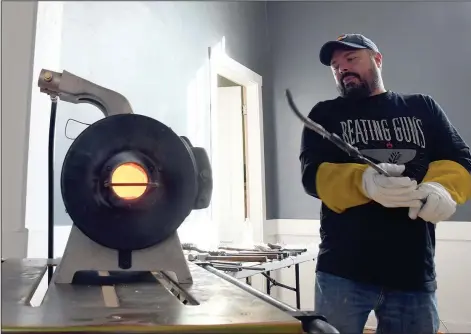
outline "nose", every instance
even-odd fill
[[[341,79],[346,72],[348,72],[348,68],[345,66],[341,66],[337,69],[336,74],[336,76],[338,80],[342,80]]]
[[[341,74],[341,75],[349,71],[349,68],[345,65],[341,65],[339,68],[339,74]]]

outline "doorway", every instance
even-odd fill
[[[221,244],[232,244],[235,238],[238,242],[245,237],[239,234],[244,232],[238,226],[247,225],[248,215],[248,190],[247,183],[248,179],[247,152],[247,135],[246,105],[244,102],[245,93],[244,95],[245,87],[219,75],[218,76],[218,92],[217,117],[218,127],[217,131],[218,143],[216,153],[220,162],[218,175],[223,184],[219,192],[219,213],[218,220],[226,222],[224,226],[219,235]]]
[[[264,176],[262,98],[261,90],[262,84],[262,77],[229,57],[225,53],[223,49],[211,48],[210,56],[211,80],[211,147],[214,184],[212,206],[212,217],[217,223],[218,228],[219,243],[223,245],[245,245],[253,247],[253,244],[263,242],[263,225],[265,218],[265,197]]]

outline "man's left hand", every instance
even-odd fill
[[[426,221],[430,222],[434,224],[449,218],[455,213],[457,204],[453,199],[450,194],[441,184],[434,182],[426,182],[419,185],[418,190],[423,192],[426,203],[420,208],[413,207],[409,209],[409,217],[412,219],[419,217]]]

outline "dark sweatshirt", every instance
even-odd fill
[[[387,208],[367,198],[361,189],[362,175],[367,166],[356,160],[311,130],[303,128],[300,158],[302,169],[302,182],[305,190],[308,194],[321,200],[321,242],[317,265],[317,270],[361,282],[380,286],[391,289],[415,291],[433,291],[437,288],[434,262],[435,244],[435,225],[418,218],[414,221],[408,217],[408,208]],[[404,164],[407,168],[403,174],[421,182],[438,182],[447,189],[458,204],[462,204],[471,198],[471,151],[446,116],[443,110],[430,96],[418,94],[405,95],[391,92],[381,94],[360,100],[341,98],[318,103],[309,114],[309,118],[356,147],[366,156],[378,163]]]

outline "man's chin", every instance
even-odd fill
[[[358,85],[353,86],[351,85],[343,88],[343,97],[352,98],[360,98],[367,97],[371,94],[370,93],[369,89],[368,89],[362,85],[358,86]]]

